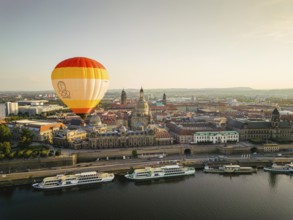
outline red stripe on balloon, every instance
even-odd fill
[[[84,57],[73,57],[75,58],[70,58],[63,61],[58,64],[57,65],[55,68],[72,67],[81,67],[94,68],[98,68],[105,69],[105,67],[100,63],[94,60]]]
[[[72,111],[76,114],[86,114],[90,113],[93,109],[94,108],[71,108]]]

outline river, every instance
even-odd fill
[[[83,220],[126,219],[197,219],[212,220],[216,219],[235,220],[243,219],[288,220],[293,220],[293,210],[292,206],[293,196],[293,176],[284,174],[276,175],[260,171],[256,174],[249,175],[229,176],[214,174],[205,174],[199,171],[193,176],[176,179],[160,180],[152,182],[136,183],[128,181],[121,177],[117,178],[112,182],[93,186],[89,188],[75,188],[58,191],[45,192],[35,191],[29,186],[25,186],[0,190],[0,220],[7,220],[52,220],[61,219],[68,220],[79,219]]]

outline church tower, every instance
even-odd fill
[[[279,127],[280,119],[280,114],[277,108],[276,107],[272,113],[271,122],[272,127],[275,128]]]
[[[152,117],[150,109],[148,104],[146,100],[145,101],[144,92],[142,88],[141,87],[139,95],[139,99],[137,102],[135,110],[133,111],[131,115],[130,126],[132,130],[137,130],[142,128],[146,128],[148,125],[148,124],[152,122]]]
[[[140,93],[140,100],[143,100],[144,98],[144,92],[142,87],[141,86]]]
[[[167,105],[166,94],[164,92],[163,97],[163,101],[162,101],[165,106]]]
[[[127,98],[125,90],[123,89],[121,93],[121,104],[125,105],[127,102]]]

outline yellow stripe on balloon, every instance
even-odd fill
[[[55,79],[57,80],[52,80],[52,84],[57,94],[61,99],[72,100],[98,100],[102,99],[107,89],[109,84],[109,80],[97,79],[59,79],[61,80]],[[61,84],[63,85],[58,85]]]
[[[94,108],[99,104],[101,100],[72,100],[62,99],[63,102],[68,106],[70,106],[70,108]]]
[[[93,68],[75,67],[65,67],[61,68],[56,68],[52,73],[51,78],[52,80],[59,79],[102,79],[109,80],[109,77],[107,72],[105,69],[97,68]]]

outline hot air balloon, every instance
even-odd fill
[[[56,93],[63,102],[75,113],[80,116],[84,119],[99,103],[103,97],[108,88],[109,81],[109,77],[107,72],[104,66],[98,62],[94,60],[88,58],[82,57],[73,57],[65,60],[61,62],[56,66],[51,75],[52,84]]]

